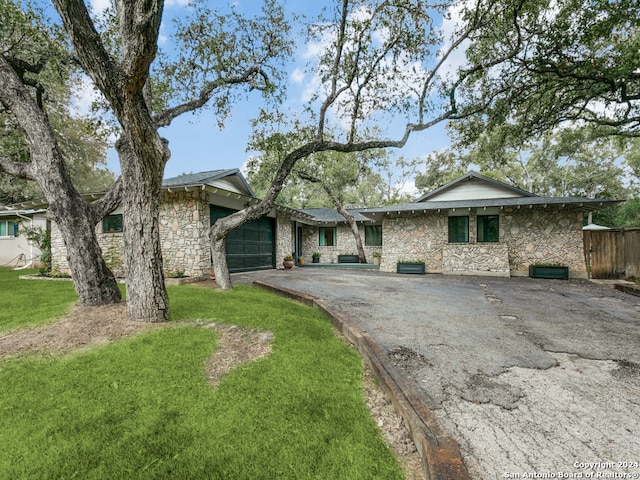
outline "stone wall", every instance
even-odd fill
[[[276,215],[276,221],[275,244],[276,256],[275,260],[276,268],[280,269],[283,268],[282,262],[285,256],[293,254],[294,248],[294,243],[293,221],[290,214],[278,211]]]
[[[343,254],[357,254],[357,249],[355,239],[349,226],[345,224],[336,226],[336,246],[319,246],[319,228],[315,226],[305,225],[302,226],[302,251],[298,254],[308,262],[312,262],[312,256],[315,251],[321,254],[320,263],[338,263],[338,255]],[[370,246],[365,246],[365,224],[359,224],[360,235],[366,258],[368,263],[373,263],[373,256],[374,252],[381,252],[382,247]],[[383,230],[383,245],[385,240]]]
[[[395,272],[397,262],[403,260],[424,260],[427,273],[472,273],[496,275],[528,275],[528,265],[535,263],[559,263],[569,267],[571,278],[586,278],[587,274],[584,260],[581,210],[574,207],[551,207],[517,208],[501,209],[499,216],[500,230],[498,243],[476,243],[476,215],[470,211],[469,226],[469,243],[448,244],[448,221],[446,212],[434,212],[406,214],[383,218],[383,241],[381,271]]]
[[[209,225],[209,207],[205,192],[203,191],[163,192],[160,210],[160,237],[165,273],[169,277],[179,272],[190,277],[199,277],[207,274],[210,264]],[[124,277],[124,259],[122,253],[122,233],[102,233],[102,221],[96,227],[97,238],[106,263],[117,277]],[[59,230],[53,222],[51,232],[52,254],[53,267],[69,274],[69,265],[66,248]]]
[[[160,208],[160,235],[164,266],[166,275],[170,276],[178,272],[184,272],[185,276],[196,277],[207,275],[211,264],[209,239],[210,239],[210,216],[207,194],[201,190],[192,191],[163,192]]]
[[[383,222],[383,244],[380,271],[395,272],[398,261],[421,260],[425,262],[425,272],[442,272],[443,249],[447,242],[447,221],[445,215],[432,212],[426,213],[404,214],[397,217],[384,217]]]
[[[106,264],[112,271],[116,277],[124,277],[124,260],[122,252],[122,233],[102,233],[102,221],[96,227],[97,238]],[[52,269],[60,271],[64,273],[70,274],[69,260],[67,250],[60,231],[55,222],[51,222],[51,239]]]
[[[490,243],[472,244],[448,244],[444,246],[442,267],[443,273],[454,273],[461,274],[470,273],[500,276],[510,276],[510,271],[508,249],[506,245],[497,243]]]
[[[530,264],[539,263],[558,263],[569,267],[570,278],[587,278],[586,266],[584,256],[582,225],[582,213],[580,209],[575,207],[559,208],[561,207],[533,208],[524,207],[520,209],[514,208],[505,208],[500,216],[500,241],[508,246],[509,254],[509,262],[512,275],[528,275],[528,268]]]

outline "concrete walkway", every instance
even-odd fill
[[[370,272],[298,268],[291,271],[270,271],[232,275],[234,283],[258,280],[317,297],[332,309],[357,324],[378,345],[403,378],[412,385],[445,435],[458,441],[469,477],[484,480],[503,478],[640,478],[640,298],[584,281],[537,280],[526,278],[461,277],[433,275],[401,275]]]

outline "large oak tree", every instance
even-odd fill
[[[13,176],[37,182],[49,204],[49,214],[58,225],[67,247],[76,290],[82,305],[101,305],[120,301],[120,292],[113,276],[103,261],[95,232],[95,224],[117,204],[121,183],[117,182],[108,194],[98,201],[90,204],[84,200],[73,185],[55,127],[60,125],[61,109],[67,107],[70,89],[72,65],[62,34],[58,28],[45,24],[38,12],[28,8],[24,11],[11,2],[1,1],[0,12],[2,18],[0,68],[0,100],[2,107],[3,140],[0,145],[0,170]],[[22,145],[27,145],[28,153],[23,150]]]
[[[504,52],[504,57],[497,57],[490,61],[481,61],[464,71],[452,72],[455,79],[445,90],[441,86],[451,70],[451,57],[481,29],[487,29],[499,19],[512,15],[521,2],[476,2],[473,9],[476,14],[449,33],[440,28],[440,19],[447,16],[454,3],[442,3],[419,0],[393,0],[382,2],[370,0],[342,0],[327,8],[322,17],[309,26],[309,43],[321,51],[312,67],[318,85],[304,112],[286,117],[295,119],[288,132],[296,132],[297,143],[288,143],[288,149],[281,149],[280,164],[262,201],[217,221],[212,227],[212,253],[217,283],[223,288],[232,288],[225,256],[225,238],[231,230],[270,211],[288,176],[298,161],[321,152],[351,153],[374,149],[403,147],[412,133],[425,130],[439,123],[478,113],[490,99],[468,102],[461,89],[467,79],[481,71],[501,62],[516,51]],[[282,126],[287,121],[282,116],[270,118],[272,125]],[[262,135],[269,138],[271,132]]]
[[[116,144],[121,166],[122,176],[100,201],[90,204],[85,203],[73,188],[45,111],[28,87],[31,79],[20,74],[21,65],[10,62],[11,50],[6,48],[0,66],[1,99],[26,134],[31,159],[25,164],[3,157],[3,168],[10,173],[35,179],[45,192],[52,216],[60,228],[69,252],[71,269],[77,288],[86,286],[89,279],[104,285],[113,279],[101,258],[94,231],[96,222],[119,203],[123,208],[125,272],[127,280],[128,308],[131,319],[152,322],[168,320],[168,300],[164,283],[159,234],[159,207],[162,176],[170,153],[167,140],[160,136],[158,129],[168,125],[178,116],[213,103],[218,114],[223,115],[229,108],[232,89],[242,85],[269,93],[274,91],[273,76],[269,69],[270,62],[289,53],[286,37],[288,26],[283,20],[282,10],[271,0],[265,2],[263,18],[248,20],[231,11],[221,14],[211,11],[203,4],[194,10],[192,18],[177,28],[176,49],[182,54],[165,57],[158,62],[152,79],[152,65],[158,54],[158,35],[163,9],[163,2],[116,1],[111,21],[95,23],[84,2],[53,0],[72,46],[71,52],[61,51],[64,58],[71,56],[91,79],[104,98],[104,104],[117,121],[121,134]],[[41,49],[32,69],[41,65],[52,65],[56,57],[46,56],[46,49]],[[86,265],[92,262],[102,266],[104,275],[97,275]],[[106,303],[102,297],[97,303]]]

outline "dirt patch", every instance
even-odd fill
[[[218,334],[218,348],[206,363],[205,371],[212,385],[217,386],[224,377],[228,373],[236,367],[267,356],[271,353],[273,337],[272,332],[255,329],[242,328],[231,325],[217,324],[207,324],[206,327],[214,329]]]
[[[161,324],[139,323],[129,320],[125,302],[116,305],[97,307],[87,307],[73,306],[67,315],[58,321],[46,326],[12,332],[0,336],[0,358],[34,352],[58,354],[96,346],[158,328],[165,328],[176,324]],[[226,374],[238,366],[268,356],[272,351],[273,334],[267,331],[206,322],[191,322],[196,326],[214,329],[218,335],[218,347],[205,366],[205,373],[213,386],[218,385]],[[420,480],[424,479],[421,459],[402,420],[375,381],[369,370],[365,368],[364,391],[367,405],[374,421],[379,428],[384,438],[395,453],[405,472],[407,480]]]
[[[20,330],[0,336],[0,358],[30,352],[61,353],[85,347],[97,346],[120,338],[127,337],[155,328],[161,328],[160,324],[139,323],[130,321],[126,307],[126,303],[122,302],[111,306],[89,307],[73,306],[65,317],[52,324],[31,329]]]
[[[417,450],[403,421],[402,417],[398,414],[389,400],[378,385],[370,370],[365,365],[364,382],[364,390],[367,406],[384,439],[393,450],[404,471],[407,480],[425,480],[421,457]]]

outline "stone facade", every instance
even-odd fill
[[[208,275],[208,270],[211,265],[210,250],[210,220],[209,206],[206,192],[199,190],[191,191],[163,192],[160,210],[160,236],[165,272],[169,276],[182,271],[186,276],[197,277]]]
[[[509,262],[512,275],[528,275],[528,268],[530,264],[539,263],[558,263],[569,267],[569,276],[575,278],[587,278],[586,265],[584,255],[582,224],[582,211],[576,207],[523,208],[519,209],[515,208],[505,208],[500,216],[500,241],[508,245],[509,255]]]
[[[395,273],[397,262],[402,261],[420,260],[425,262],[425,272],[436,273],[442,272],[443,249],[447,242],[447,228],[446,217],[442,214],[431,212],[425,213],[403,214],[399,216],[388,216],[383,219],[382,228],[383,242],[381,263],[380,270]]]
[[[559,208],[528,207],[524,208],[505,208],[499,212],[499,243],[477,243],[475,211],[469,212],[469,243],[448,244],[448,220],[446,212],[406,213],[394,216],[388,216],[383,219],[383,239],[381,271],[395,272],[397,261],[420,260],[425,261],[425,270],[430,273],[467,273],[506,276],[528,275],[528,265],[535,263],[559,263],[569,267],[570,276],[574,278],[586,278],[587,274],[583,251],[582,226],[582,214],[580,209],[575,207]]]
[[[201,277],[207,275],[211,264],[209,238],[209,206],[206,193],[199,190],[192,191],[163,192],[160,210],[160,238],[165,271],[165,275],[170,276],[180,273],[190,277]],[[103,233],[101,221],[96,227],[97,236],[105,261],[116,277],[124,277],[124,258],[122,252],[122,233]],[[61,234],[54,222],[51,229],[51,238],[53,266],[63,272],[69,273],[68,255]]]
[[[345,254],[357,254],[356,242],[350,227],[345,224],[336,226],[336,246],[319,246],[319,228],[314,226],[306,225],[302,225],[302,247],[300,255],[307,263],[312,262],[312,256],[315,251],[321,254],[320,263],[338,263],[338,255]],[[373,256],[374,252],[382,252],[382,246],[365,246],[365,224],[359,225],[361,241],[364,247],[365,255],[369,263],[373,263]],[[384,230],[383,232],[383,245],[384,243]]]
[[[484,243],[480,244],[453,244],[445,245],[443,251],[443,273],[464,274],[472,273],[477,274],[501,276],[510,277],[510,271],[508,249],[506,245],[497,243]]]
[[[276,259],[275,257],[276,268],[284,268],[282,263],[285,256],[290,255],[294,252],[294,241],[293,222],[291,217],[289,214],[282,212],[278,212],[277,215],[275,238],[275,250]]]

